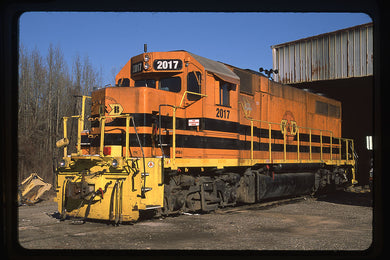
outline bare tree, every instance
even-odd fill
[[[19,140],[18,138],[19,146],[19,178],[23,178],[29,173],[40,170],[40,166],[38,162],[43,153],[42,141],[43,141],[42,135],[44,127],[43,125],[41,112],[43,104],[43,87],[46,79],[44,61],[36,48],[30,53],[22,46],[20,50],[19,83],[20,90],[19,93]]]
[[[37,172],[42,177],[48,181],[53,180],[53,158],[62,156],[61,151],[55,147],[55,141],[63,136],[63,132],[62,117],[78,114],[82,111],[77,106],[80,100],[76,96],[88,94],[101,80],[101,72],[97,71],[92,65],[87,55],[83,61],[77,54],[72,65],[72,73],[69,73],[68,67],[63,54],[59,45],[55,46],[50,44],[46,57],[43,57],[37,49],[29,50],[21,43],[19,51],[19,77],[18,140],[19,161],[18,176],[20,181],[33,172]],[[68,128],[69,135],[71,134],[75,135],[77,127],[77,122]],[[75,147],[75,139],[69,148]]]

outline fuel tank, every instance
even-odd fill
[[[315,174],[311,172],[300,172],[296,173],[273,173],[272,175],[256,174],[256,201],[272,198],[292,196],[304,194],[309,194],[312,190],[314,186],[315,182]]]
[[[266,199],[284,197],[308,194],[312,192],[315,184],[315,173],[311,172],[275,173],[274,171],[267,171],[247,170],[241,178],[237,190],[237,201],[243,203],[254,203]]]

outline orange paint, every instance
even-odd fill
[[[296,131],[299,127],[301,152],[300,159],[309,159],[309,133],[308,128],[312,128],[312,147],[320,147],[319,136],[324,137],[323,148],[330,150],[329,136],[331,131],[333,138],[341,137],[341,102],[271,81],[258,73],[250,72],[228,65],[205,59],[199,60],[186,51],[173,51],[171,52],[160,52],[144,53],[130,59],[117,75],[115,79],[118,86],[93,91],[91,113],[92,117],[102,114],[108,116],[116,103],[123,108],[122,114],[133,114],[137,121],[137,131],[144,143],[144,152],[146,157],[163,156],[159,146],[158,111],[160,110],[163,122],[162,136],[170,140],[163,148],[165,156],[172,156],[172,124],[173,108],[162,104],[179,107],[176,111],[176,158],[250,158],[250,147],[251,135],[249,118],[271,122],[271,145],[276,148],[272,152],[272,159],[284,159],[282,130],[286,128],[287,159],[297,159],[297,151],[290,151],[298,145]],[[269,159],[268,145],[269,123],[253,121],[254,131],[254,159]],[[115,138],[123,139],[125,135],[119,136],[126,129],[122,122],[107,117],[106,136],[107,143],[113,133],[111,142],[118,142]],[[316,113],[316,100],[339,108],[340,116],[336,117]],[[132,138],[130,151],[133,156],[140,156],[140,149],[134,140],[135,130],[131,123],[130,134]],[[248,85],[242,87],[231,74],[223,72],[222,68],[238,75],[244,74],[249,76],[245,80],[241,78],[241,84],[251,84],[251,92]],[[180,107],[185,91],[195,89],[200,82],[200,94],[208,96],[204,97],[186,94]],[[98,121],[92,127],[91,134],[98,135],[100,130]],[[199,125],[190,126],[188,120],[199,119]],[[330,152],[323,153],[323,159],[330,159]],[[313,159],[321,157],[318,151],[312,154]],[[95,147],[91,147],[91,154],[99,150]],[[333,143],[331,148],[337,148],[339,144]],[[333,152],[333,160],[339,155]]]

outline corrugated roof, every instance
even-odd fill
[[[364,27],[371,27],[373,26],[373,22],[371,22],[369,23],[363,24],[350,27],[338,30],[325,33],[308,37],[299,39],[292,41],[274,45],[271,46],[271,49],[282,47],[306,41],[309,41],[317,38],[321,38],[328,35],[341,33],[347,31],[358,29],[360,29]]]
[[[289,84],[325,80],[343,79],[355,77],[373,76],[373,23],[368,23],[360,25],[299,40],[282,44],[272,46],[273,65],[273,69],[278,69],[279,73],[275,75],[275,81]]]

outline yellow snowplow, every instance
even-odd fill
[[[18,190],[18,203],[19,205],[26,204],[30,205],[38,202],[40,198],[45,192],[50,190],[52,186],[51,184],[45,182],[42,178],[37,175],[37,173],[33,173],[28,177],[19,185]]]

